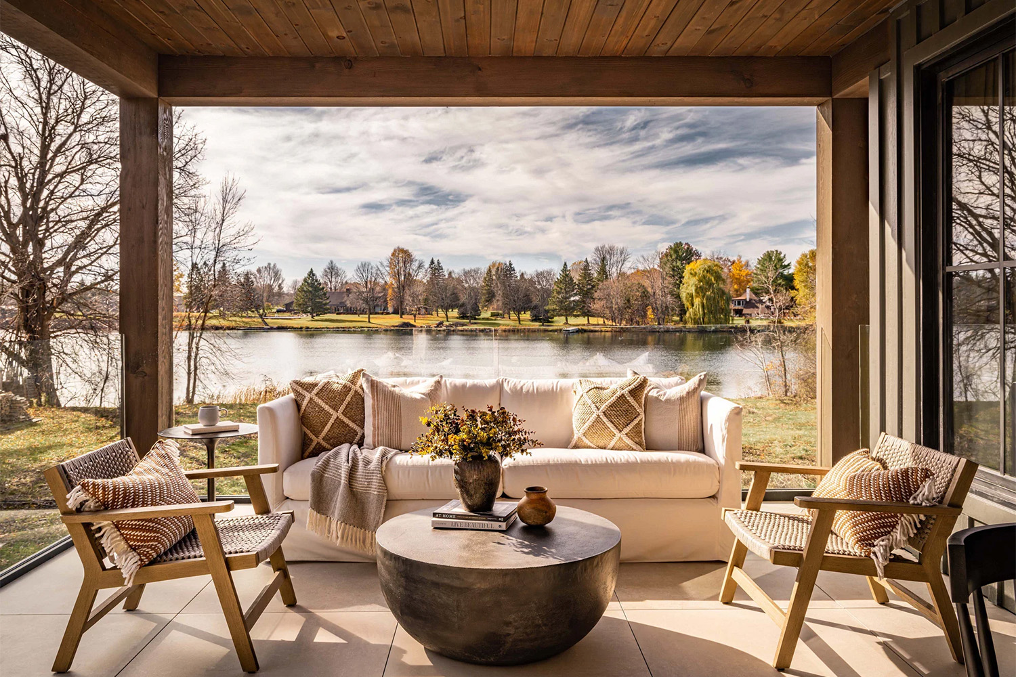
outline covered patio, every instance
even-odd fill
[[[400,628],[385,603],[373,564],[348,563],[294,563],[290,565],[300,605],[286,609],[276,597],[251,633],[263,675],[453,676],[458,675],[720,675],[733,676],[780,675],[770,664],[779,629],[740,589],[733,605],[721,605],[715,598],[723,577],[723,562],[622,564],[614,599],[596,628],[576,646],[552,659],[516,667],[488,667],[460,663],[427,650]],[[876,605],[863,578],[823,571],[789,675],[844,676],[964,676],[964,667],[952,660],[940,629],[893,595],[889,606]],[[72,670],[80,675],[242,675],[209,577],[150,585],[137,611],[111,613],[86,634]],[[0,641],[5,648],[2,675],[48,675],[82,572],[75,553],[67,552],[0,590]],[[1001,676],[1016,672],[1016,617],[1003,609],[990,607]],[[752,556],[744,568],[784,606],[790,597],[795,569],[775,567]],[[265,566],[238,573],[238,594],[245,607],[272,575],[271,567]]]
[[[936,114],[917,73],[1013,20],[1012,0],[431,0],[0,0],[0,30],[120,97],[120,265],[119,330],[124,338],[124,431],[144,451],[173,423],[173,106],[715,106],[814,106],[817,118],[817,368],[819,463],[827,467],[859,447],[874,445],[881,431],[952,453],[950,420],[942,414],[951,396],[940,345],[946,334],[939,270],[936,152],[921,125]],[[251,633],[265,675],[774,675],[770,657],[780,632],[740,588],[732,606],[717,601],[726,566],[722,562],[624,563],[612,602],[591,635],[551,660],[509,669],[460,664],[426,650],[401,629],[384,601],[373,564],[297,562],[290,566],[300,605],[286,609],[274,598]],[[821,572],[790,673],[817,675],[963,675],[937,626],[895,597],[880,606],[861,576]],[[106,675],[231,675],[241,672],[208,576],[152,585],[136,612],[112,612],[85,635],[73,669],[78,673]],[[82,576],[77,555],[68,550],[0,589],[0,672],[9,675],[48,674]],[[957,528],[1015,520],[1012,471],[1003,460],[995,471],[980,471]],[[749,555],[743,569],[785,608],[798,572]],[[1016,616],[990,605],[1002,675],[1016,673]],[[235,573],[240,600],[247,607],[272,575],[270,566]],[[992,602],[1012,608],[1012,586],[992,589]],[[767,509],[797,511],[770,493]]]

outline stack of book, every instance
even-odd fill
[[[183,429],[186,434],[193,435],[205,433],[226,432],[239,431],[239,423],[228,421],[220,421],[218,424],[212,425],[192,424],[184,425]]]
[[[432,527],[442,529],[492,530],[497,531],[504,531],[515,521],[517,504],[513,502],[495,502],[493,509],[488,512],[475,512],[467,511],[458,500],[454,500],[435,510],[432,517]]]

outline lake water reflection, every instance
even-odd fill
[[[448,377],[479,378],[509,377],[528,378],[624,376],[629,368],[650,376],[677,373],[687,376],[704,371],[709,373],[707,390],[726,397],[737,397],[759,393],[761,385],[760,374],[736,348],[734,335],[727,333],[661,333],[624,331],[564,333],[556,332],[509,333],[492,331],[463,333],[416,331],[394,332],[237,331],[216,333],[216,339],[231,351],[228,373],[210,369],[202,375],[202,395],[228,394],[232,389],[270,379],[277,383],[326,371],[349,371],[361,367],[378,376],[406,376],[442,374]],[[183,337],[178,338],[175,394],[183,394]]]

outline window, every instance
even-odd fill
[[[981,464],[981,481],[1013,489],[1014,484],[1008,477],[1016,475],[1014,428],[1016,420],[1016,57],[1011,38],[992,54],[984,52],[941,73],[943,174],[944,185],[942,211],[943,368],[943,443],[947,449]]]

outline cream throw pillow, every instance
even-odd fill
[[[574,387],[574,392],[577,397],[573,410],[573,437],[569,448],[590,448],[595,449],[645,451],[644,424],[645,420],[644,401],[649,379],[643,376],[633,376],[625,379],[612,387],[581,379]]]
[[[701,396],[706,382],[707,373],[703,372],[682,384],[665,389],[655,385],[650,381],[645,400],[645,427],[646,449],[651,450],[682,451],[691,451],[700,452],[704,451]]]
[[[364,372],[360,381],[364,394],[364,448],[386,447],[406,451],[426,429],[420,420],[432,406],[443,401],[443,377],[437,376],[409,389],[389,384]]]

